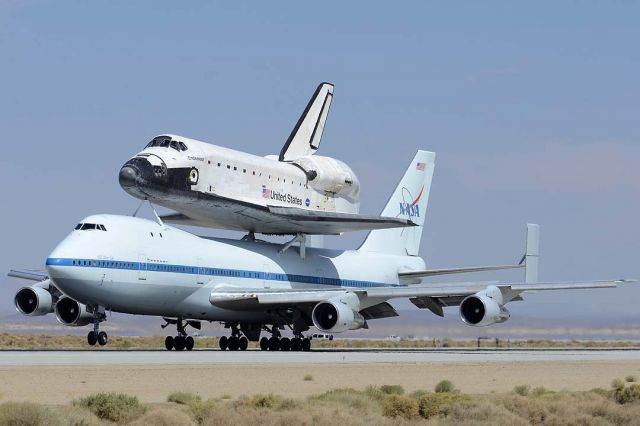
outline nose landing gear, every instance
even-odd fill
[[[105,346],[108,342],[108,337],[107,333],[103,331],[99,331],[99,323],[106,320],[106,314],[97,307],[91,307],[87,306],[88,310],[93,308],[93,330],[88,333],[87,338],[87,343],[91,346],[95,346],[97,343],[101,346]]]

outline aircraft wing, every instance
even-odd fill
[[[522,300],[518,298],[522,292],[534,291],[608,288],[632,281],[628,280],[605,280],[601,281],[530,283],[496,283],[479,282],[457,283],[445,283],[422,285],[397,285],[364,289],[356,288],[351,289],[345,288],[321,290],[281,290],[237,291],[226,288],[222,290],[213,290],[210,296],[210,303],[223,308],[240,310],[263,309],[268,306],[273,307],[312,304],[353,293],[357,294],[362,302],[368,298],[380,301],[396,298],[420,299],[423,304],[428,305],[430,301],[435,306],[439,306],[441,311],[443,306],[451,306],[459,304],[465,297],[486,289],[489,285],[495,285],[504,293],[509,294],[509,300]],[[418,305],[412,300],[417,307],[427,307]]]
[[[212,194],[205,194],[199,193],[200,202],[192,203],[188,206],[181,206],[184,213],[176,213],[160,216],[163,221],[179,225],[200,226],[223,229],[250,231],[265,234],[296,234],[335,235],[351,231],[382,229],[417,226],[413,221],[401,218],[307,210],[295,207],[265,206],[248,202],[236,200]]]
[[[34,281],[44,281],[48,276],[44,273],[39,271],[27,270],[15,269],[11,269],[8,274],[8,276],[16,278]]]

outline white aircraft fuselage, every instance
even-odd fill
[[[145,149],[126,162],[120,172],[119,181],[124,190],[138,199],[147,199],[152,202],[185,214],[195,223],[224,229],[251,230],[251,218],[244,218],[241,225],[235,213],[238,205],[294,207],[299,209],[352,214],[358,214],[360,186],[355,173],[344,163],[336,159],[314,155],[304,156],[290,162],[280,161],[274,156],[262,157],[175,135],[162,135],[153,139]],[[277,226],[271,232],[279,233]]]
[[[399,286],[398,270],[424,270],[424,262],[420,257],[308,248],[306,258],[302,259],[294,248],[280,254],[280,245],[257,241],[253,242],[199,237],[179,229],[143,219],[124,216],[94,215],[83,220],[81,224],[102,225],[106,231],[99,229],[76,229],[54,249],[47,260],[47,272],[54,285],[66,295],[86,305],[98,305],[115,312],[216,321],[234,321],[268,323],[279,323],[283,320],[266,309],[248,310],[228,310],[210,303],[210,296],[213,291],[236,290],[253,291],[304,290],[335,290],[341,288],[352,290],[381,287]],[[373,298],[360,300],[360,308],[364,309],[381,302]]]

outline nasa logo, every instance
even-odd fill
[[[310,199],[308,198],[306,198],[305,202],[305,206],[308,207],[310,206]]]
[[[411,217],[420,217],[420,214],[419,207],[416,203],[415,205],[410,203],[400,203],[400,215],[405,215]]]

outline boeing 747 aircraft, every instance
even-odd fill
[[[337,159],[315,155],[319,147],[333,96],[333,85],[322,82],[318,87],[278,156],[262,157],[206,143],[181,136],[167,134],[155,137],[145,148],[124,164],[119,173],[119,181],[122,188],[134,197],[166,207],[177,212],[163,217],[163,221],[171,223],[247,231],[252,233],[297,235],[298,240],[309,234],[338,234],[348,231],[414,226],[411,217],[383,217],[359,215],[360,183],[351,168]]]
[[[538,226],[529,224],[524,260],[525,281],[496,284],[478,282],[456,283],[422,283],[423,278],[441,275],[523,267],[513,265],[428,270],[418,253],[434,168],[435,153],[419,150],[381,214],[385,217],[411,219],[417,226],[371,231],[358,249],[344,251],[308,248],[304,257],[301,252],[304,246],[281,245],[254,240],[236,240],[200,237],[157,221],[125,216],[97,215],[84,218],[46,259],[46,273],[12,270],[11,276],[37,281],[34,285],[21,288],[14,297],[17,311],[30,316],[45,315],[53,312],[61,323],[70,326],[94,325],[87,337],[89,345],[108,343],[107,333],[98,329],[107,311],[164,317],[167,324],[176,324],[178,334],[166,338],[166,349],[191,350],[195,342],[185,329],[189,326],[199,328],[202,321],[223,322],[230,330],[230,336],[220,339],[220,349],[245,350],[249,341],[259,341],[262,350],[310,350],[310,341],[304,334],[313,326],[325,333],[336,333],[369,327],[372,320],[399,315],[388,301],[395,298],[408,298],[415,305],[442,317],[445,306],[459,306],[460,319],[470,326],[485,326],[506,321],[510,316],[505,304],[521,299],[524,292],[533,291],[614,287],[621,281],[537,283],[538,254]]]

